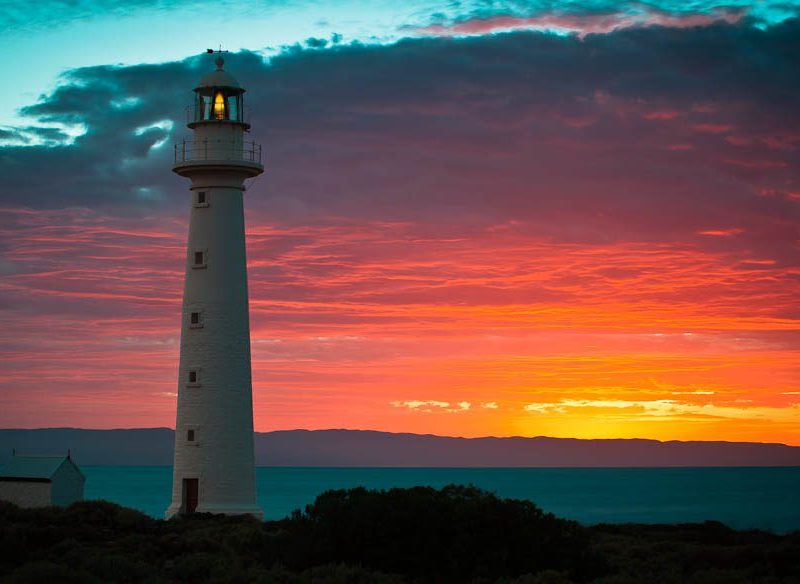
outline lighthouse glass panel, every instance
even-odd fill
[[[228,119],[236,121],[241,121],[240,105],[239,104],[240,100],[240,96],[236,95],[229,95],[227,98],[228,115]]]
[[[196,114],[196,121],[204,121],[212,119],[212,97],[209,95],[198,95],[198,104]]]

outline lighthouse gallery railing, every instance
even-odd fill
[[[247,161],[261,164],[261,145],[254,142],[240,142],[220,140],[183,140],[182,142],[175,144],[175,164],[199,161],[214,160]]]

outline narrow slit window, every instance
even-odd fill
[[[204,251],[195,251],[193,255],[193,267],[205,267],[206,263],[206,255]]]
[[[201,191],[197,193],[197,202],[198,204],[202,204],[206,203],[206,192],[202,191]]]
[[[204,319],[203,320],[203,315],[202,311],[192,311],[190,313],[189,324],[190,328],[202,328]]]
[[[193,370],[191,370],[188,375],[188,379],[189,383],[197,383],[198,381],[198,376],[197,371]]]
[[[194,442],[195,440],[195,430],[190,428],[187,432],[187,441]]]

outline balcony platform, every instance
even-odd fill
[[[171,170],[181,176],[189,176],[203,171],[212,172],[228,172],[233,171],[251,177],[261,174],[264,169],[261,159],[261,145],[254,142],[248,142],[238,143],[226,141],[200,140],[185,140],[174,145],[174,164]]]

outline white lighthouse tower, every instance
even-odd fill
[[[191,204],[182,316],[172,501],[165,515],[199,512],[263,516],[256,502],[248,297],[243,206],[244,181],[263,173],[260,145],[243,140],[250,125],[245,121],[243,105],[244,88],[223,68],[224,62],[220,54],[216,60],[216,70],[203,77],[195,90],[194,104],[188,107],[188,125],[194,136],[175,146],[174,172],[191,180]]]

